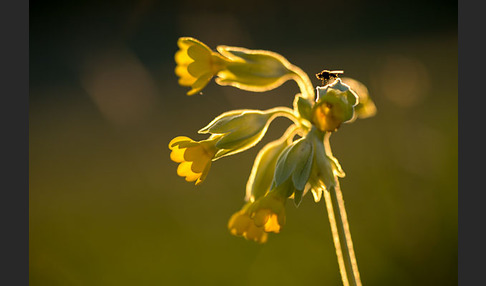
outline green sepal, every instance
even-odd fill
[[[227,60],[225,68],[219,72],[215,82],[221,85],[230,85],[245,90],[258,92],[270,90],[279,86],[284,82],[290,79],[292,72],[288,69],[291,65],[284,57],[274,52],[258,50],[251,50],[238,47],[218,46],[217,49]]]
[[[295,102],[294,106],[296,107],[300,117],[309,121],[311,121],[312,111],[312,103],[308,100],[300,96],[297,96],[295,100]]]
[[[209,133],[214,134],[222,134],[221,138],[216,142],[215,146],[219,149],[214,158],[214,160],[222,157],[227,156],[241,152],[250,148],[257,144],[262,138],[267,130],[272,117],[272,113],[267,113],[257,110],[238,110],[224,113],[219,116],[212,121],[205,127],[199,130],[198,133],[203,134]]]
[[[314,161],[311,181],[315,183],[322,182],[327,189],[335,185],[337,179],[334,170],[343,174],[342,170],[339,165],[336,165],[337,160],[335,161],[330,157],[326,155],[325,148],[322,139],[323,133],[315,128],[313,128],[308,134],[307,136],[312,143],[314,152]]]
[[[277,163],[274,178],[275,186],[277,187],[283,183],[292,175],[292,182],[296,189],[303,190],[309,177],[312,164],[313,148],[309,141],[302,137],[301,139],[294,141],[292,145],[288,146],[282,153],[277,161]]]
[[[242,127],[251,128],[260,128],[266,124],[271,115],[258,110],[236,110],[234,111],[226,112],[220,115],[213,120],[206,126],[198,131],[198,133],[203,134],[209,133],[216,134],[222,134],[231,132],[237,129],[241,129]]]
[[[273,180],[272,182],[271,189],[273,189],[278,186],[285,182],[288,177],[290,176],[292,170],[290,167],[292,166],[286,166],[287,157],[289,153],[298,141],[300,141],[303,139],[298,139],[300,140],[295,141],[290,145],[285,148],[279,156],[276,163],[276,167]]]
[[[313,148],[312,144],[311,144],[306,141],[308,146],[311,147],[306,149],[302,151],[300,151],[300,155],[298,155],[299,161],[296,162],[295,170],[292,175],[292,181],[296,189],[300,191],[304,189],[307,182],[309,178],[312,167],[313,158],[314,151],[313,153]]]
[[[294,204],[296,207],[300,207],[299,206],[302,200],[303,194],[303,190],[295,190],[294,195]]]

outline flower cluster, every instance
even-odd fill
[[[245,203],[241,209],[232,215],[228,223],[228,227],[231,233],[262,244],[267,241],[269,232],[279,233],[285,225],[285,202],[291,198],[297,207],[305,195],[310,191],[317,203],[321,198],[323,192],[338,185],[338,177],[344,177],[344,173],[339,163],[330,150],[329,138],[331,134],[339,129],[342,123],[352,122],[357,118],[366,118],[375,114],[376,108],[363,84],[351,78],[336,78],[326,86],[318,86],[315,91],[308,76],[299,68],[291,64],[282,56],[274,52],[236,47],[220,46],[214,51],[201,42],[193,38],[183,37],[178,42],[179,49],[175,55],[176,67],[175,72],[179,79],[179,84],[191,88],[187,94],[192,95],[201,91],[214,76],[217,84],[227,85],[246,90],[260,92],[276,88],[288,80],[295,80],[301,90],[295,97],[293,108],[277,107],[266,110],[235,110],[221,114],[198,132],[210,137],[201,141],[196,141],[184,136],[175,137],[169,144],[171,160],[179,164],[177,174],[189,182],[202,183],[208,174],[212,161],[244,151],[256,145],[264,136],[273,119],[281,116],[290,119],[292,123],[282,137],[264,146],[257,154],[246,187]]]

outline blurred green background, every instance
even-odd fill
[[[378,109],[375,117],[344,125],[331,139],[334,154],[340,161],[347,175],[341,182],[363,285],[457,285],[457,185],[458,181],[457,50],[457,1],[308,1],[135,1],[39,1],[30,3],[30,132],[29,265],[31,285],[341,285],[337,262],[324,203],[314,203],[310,195],[305,197],[299,208],[287,203],[287,225],[280,234],[271,235],[266,245],[259,245],[231,235],[226,228],[228,219],[243,203],[245,186],[255,155],[264,144],[280,136],[290,122],[279,118],[271,125],[266,137],[253,149],[215,162],[206,181],[197,188],[176,175],[176,164],[169,160],[168,142],[179,134],[202,140],[195,132],[222,112],[239,108],[264,109],[279,105],[290,106],[298,88],[294,82],[287,82],[276,90],[256,94],[210,83],[199,96],[185,97],[186,88],[178,86],[173,57],[179,36],[193,36],[213,48],[221,44],[276,51],[306,71],[315,85],[320,83],[313,75],[323,69],[338,69],[367,85]]]

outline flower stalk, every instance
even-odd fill
[[[342,194],[339,184],[337,186],[324,191],[324,196],[334,243],[337,257],[342,280],[344,286],[362,286],[361,282],[351,236]]]
[[[336,184],[324,191],[324,197],[332,234],[342,281],[344,286],[362,286],[360,276],[354,250],[353,244],[343,197],[339,182],[337,179]],[[328,156],[332,156],[330,141],[331,132],[326,132],[323,140],[325,151]]]

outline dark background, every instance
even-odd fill
[[[173,1],[74,1],[68,2],[38,1],[30,3],[29,192],[29,277],[32,285],[340,285],[340,278],[324,204],[315,202],[307,195],[299,208],[287,204],[287,224],[281,234],[271,235],[266,245],[258,245],[230,235],[226,227],[227,220],[243,203],[245,185],[257,150],[282,133],[289,123],[283,119],[275,120],[263,141],[251,150],[215,162],[206,181],[197,188],[176,175],[176,164],[169,160],[168,142],[179,134],[202,140],[195,132],[222,112],[239,108],[267,108],[280,105],[290,106],[298,86],[290,81],[276,90],[256,94],[210,83],[200,96],[186,97],[187,88],[178,86],[173,56],[179,36],[192,36],[214,48],[221,44],[276,51],[307,72],[315,85],[320,83],[313,75],[323,69],[344,69],[345,75],[358,79],[367,85],[378,109],[375,117],[344,125],[331,139],[334,154],[340,161],[347,175],[341,182],[363,285],[457,285],[457,139],[457,67],[457,1],[399,1]]]

